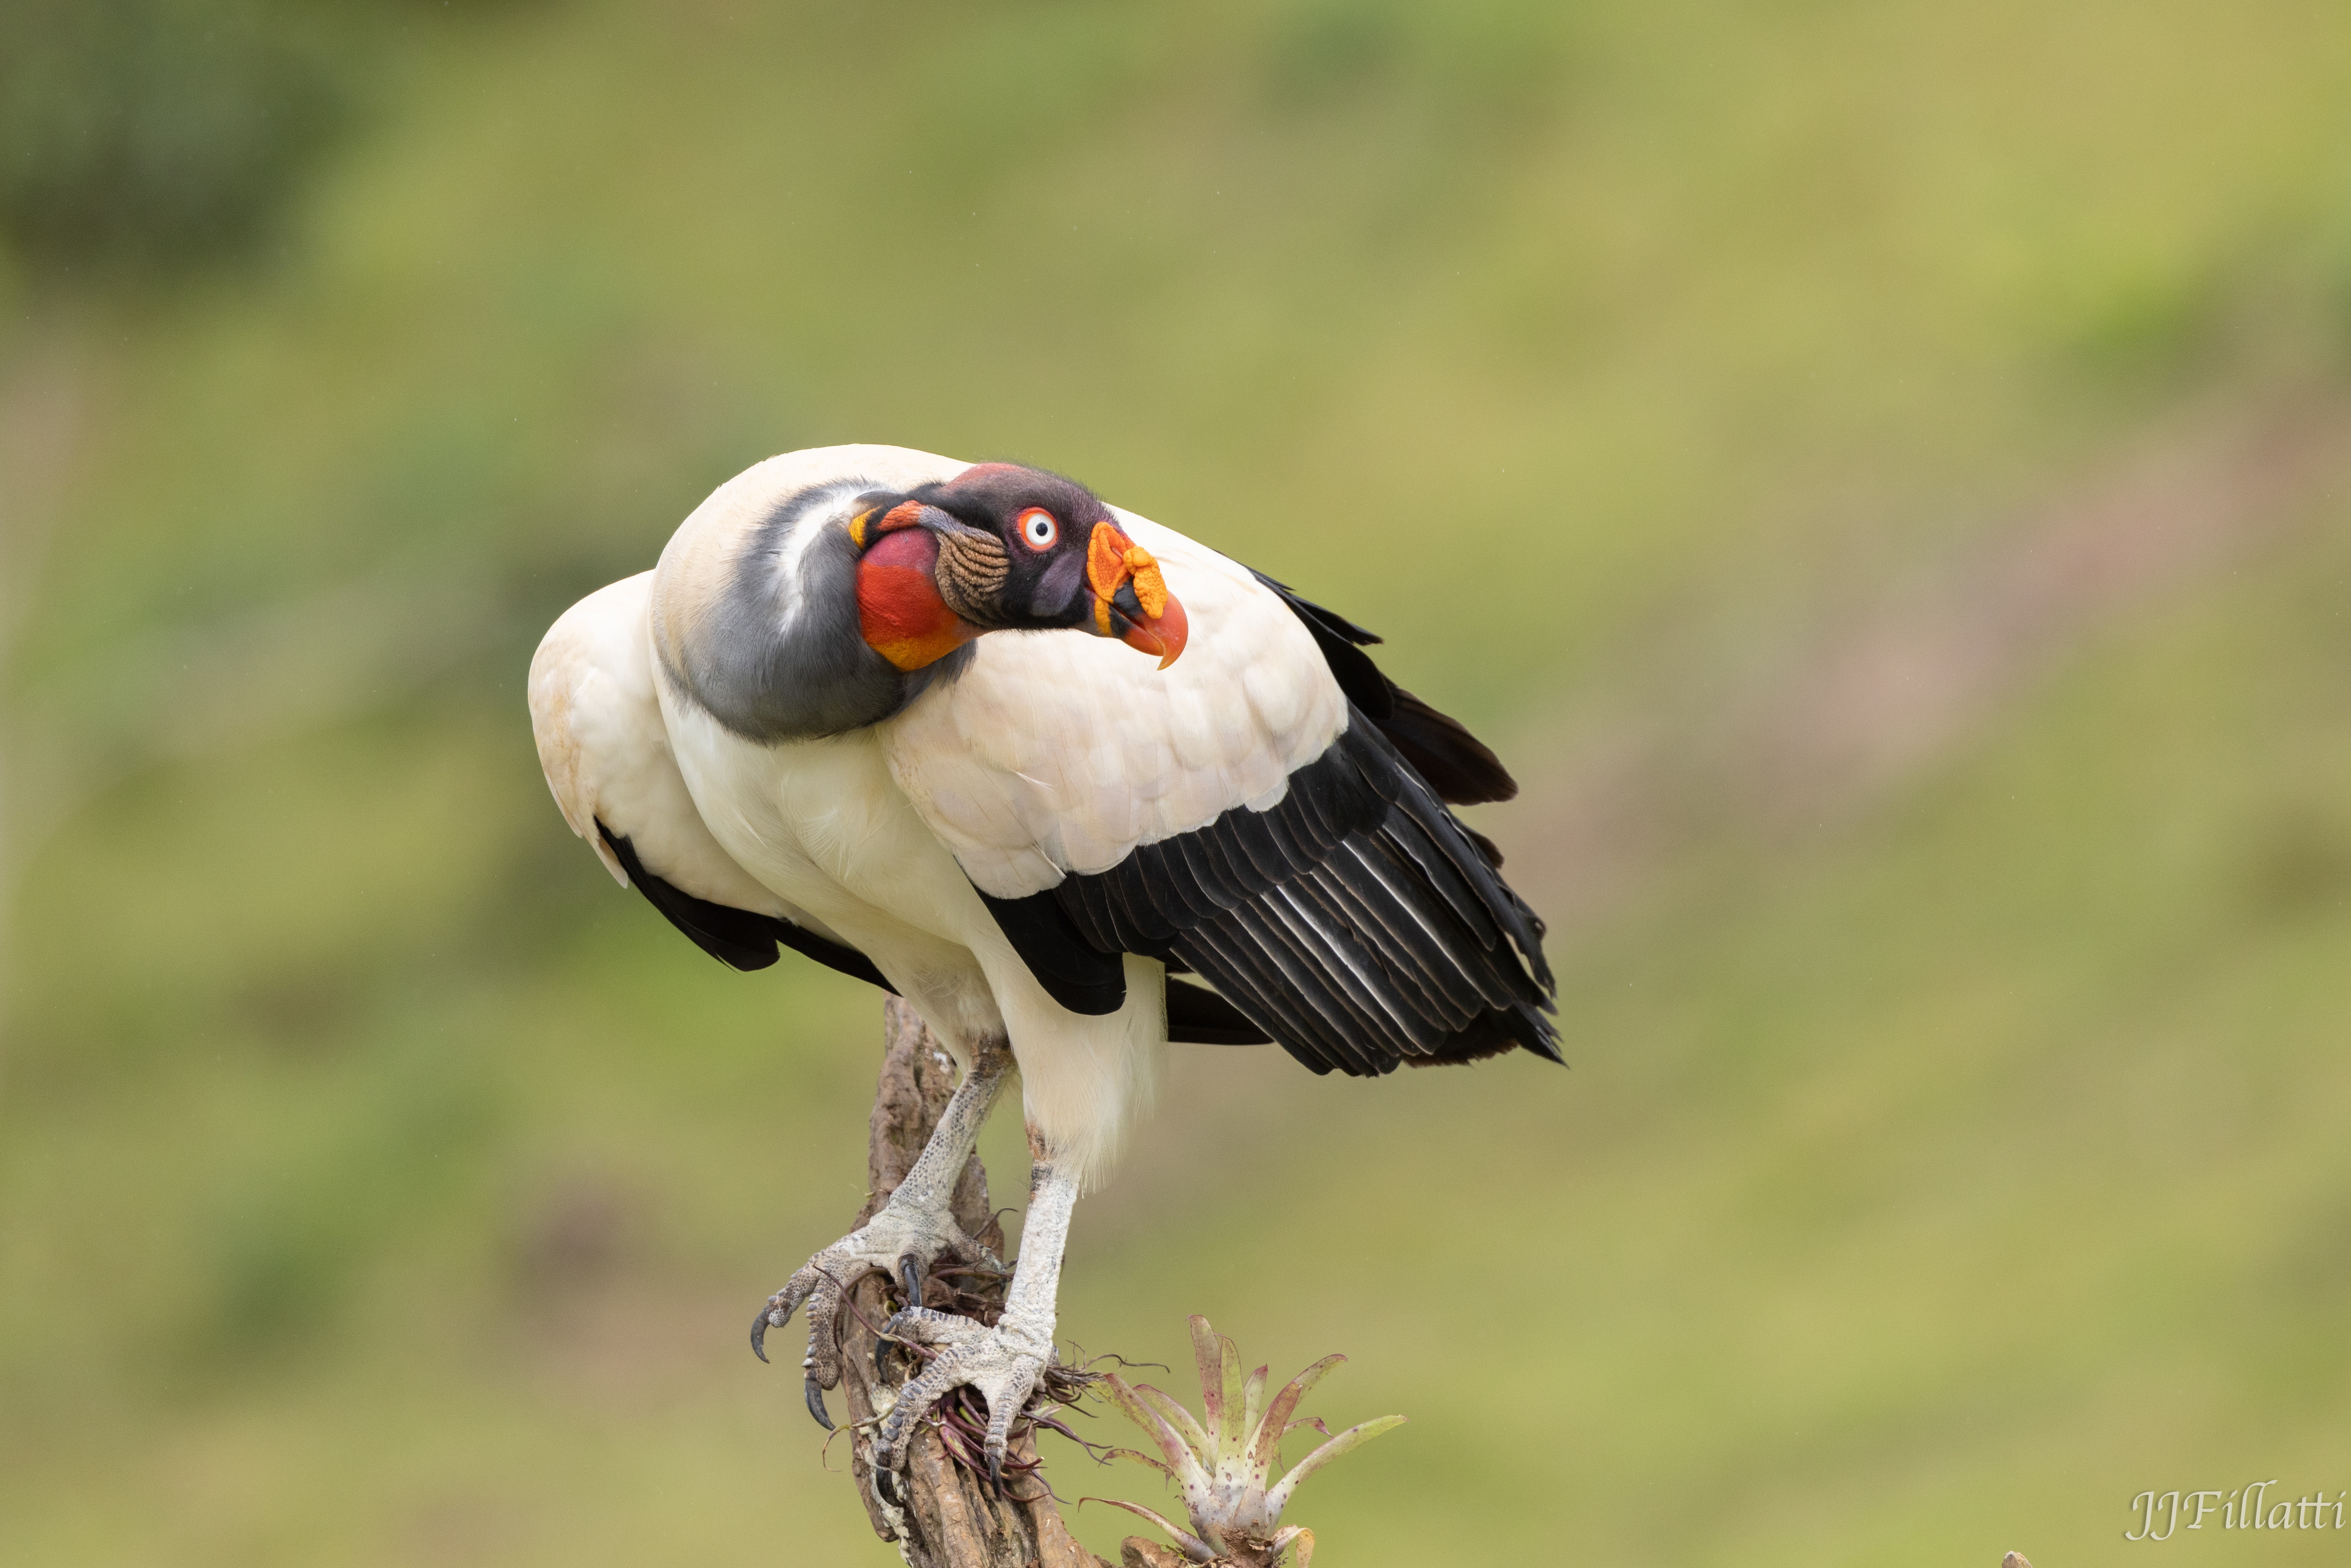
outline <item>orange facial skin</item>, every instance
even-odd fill
[[[933,513],[925,523],[926,505],[909,498],[887,509],[862,512],[847,524],[851,541],[862,552],[857,571],[857,597],[862,639],[902,672],[922,669],[983,634],[983,629],[963,619],[948,604],[939,586],[940,544],[932,526],[964,526]],[[1085,577],[1092,597],[1089,629],[1149,654],[1165,669],[1181,654],[1189,634],[1183,606],[1168,590],[1157,560],[1111,522],[1095,523],[1085,542]],[[1038,629],[1071,624],[1066,619],[1042,622]]]
[[[899,669],[909,672],[925,667],[980,635],[981,631],[957,617],[942,600],[935,580],[937,545],[927,530],[910,527],[890,530],[862,554],[857,574],[857,600],[864,641]]]
[[[870,540],[886,532],[916,527],[921,508],[918,503],[908,501],[901,504],[878,518],[871,511],[861,514],[850,522],[849,530],[853,544],[862,551],[867,548]]]

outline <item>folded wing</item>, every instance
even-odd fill
[[[957,859],[1040,985],[1073,1011],[1111,1012],[1124,997],[1119,954],[1148,955],[1208,981],[1231,1009],[1317,1071],[1386,1072],[1401,1062],[1463,1061],[1520,1046],[1558,1061],[1540,922],[1499,876],[1496,860],[1452,814],[1415,759],[1415,746],[1462,799],[1499,799],[1509,775],[1465,730],[1386,683],[1360,649],[1370,634],[1171,531],[1123,514],[1120,523],[1160,560],[1193,625],[1186,656],[1164,673],[1113,643],[1063,635],[987,638],[963,677],[927,693],[886,728],[884,744],[899,783]]]
[[[649,572],[611,585],[581,601],[555,623],[535,654],[528,687],[536,741],[549,786],[571,829],[589,842],[618,881],[636,887],[659,912],[706,952],[740,971],[760,969],[777,962],[779,944],[853,977],[892,989],[872,961],[760,884],[724,851],[701,819],[671,750],[655,696],[646,616],[653,575]]]
[[[601,590],[569,611],[548,633],[533,661],[528,691],[534,731],[547,779],[566,819],[624,886],[634,886],[654,908],[706,953],[738,970],[758,970],[777,963],[779,946],[889,991],[896,989],[866,956],[751,877],[717,842],[700,816],[672,753],[656,699],[645,620],[653,574],[645,573]],[[1221,997],[1199,988],[1171,981],[1166,998],[1171,1040],[1236,1045],[1264,1044],[1268,1038]]]

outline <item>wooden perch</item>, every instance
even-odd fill
[[[1036,1499],[1024,1503],[993,1497],[985,1477],[958,1465],[946,1451],[936,1423],[925,1421],[908,1453],[904,1537],[896,1536],[873,1483],[872,1426],[878,1407],[886,1407],[904,1376],[906,1356],[894,1356],[888,1375],[875,1368],[876,1329],[894,1310],[889,1283],[872,1275],[852,1288],[841,1328],[844,1391],[849,1407],[852,1475],[878,1535],[894,1541],[911,1568],[1110,1568],[1074,1541],[1037,1475],[1008,1476],[1008,1491]],[[876,1213],[918,1157],[956,1084],[956,1068],[912,1008],[893,996],[884,1006],[885,1052],[871,1122],[868,1197],[854,1224],[861,1227]],[[965,1232],[1001,1257],[1004,1232],[990,1209],[985,1169],[974,1153],[956,1185],[952,1211]],[[1002,1305],[1003,1282],[935,1278],[926,1282],[925,1304],[993,1322]],[[1009,1458],[1014,1464],[1036,1458],[1034,1429],[1020,1426],[1014,1430]]]
[[[995,1492],[982,1473],[957,1462],[948,1451],[936,1420],[923,1421],[908,1452],[903,1533],[875,1490],[872,1459],[873,1425],[913,1370],[906,1354],[892,1355],[886,1371],[875,1364],[876,1330],[898,1306],[895,1283],[876,1274],[852,1287],[840,1326],[843,1392],[849,1410],[852,1472],[877,1535],[896,1544],[910,1568],[1114,1568],[1074,1541],[1038,1471],[1012,1472],[1037,1460],[1035,1428],[1022,1421],[1011,1430],[1005,1497]],[[869,1131],[869,1196],[852,1229],[876,1214],[916,1162],[956,1084],[954,1062],[911,1007],[893,996],[884,1005],[885,1051]],[[935,1274],[925,1282],[925,1304],[993,1323],[1001,1311],[1006,1281]],[[958,1178],[951,1208],[964,1232],[1001,1257],[1003,1230],[990,1209],[985,1169],[975,1152]],[[1242,1568],[1281,1560],[1283,1547],[1198,1563],[1182,1552],[1132,1535],[1123,1540],[1119,1568]],[[1311,1549],[1311,1535],[1299,1534],[1301,1568]]]

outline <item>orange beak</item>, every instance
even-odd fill
[[[1163,671],[1179,658],[1188,638],[1187,621],[1182,605],[1167,589],[1157,561],[1112,523],[1097,523],[1089,538],[1087,577],[1095,596],[1094,630],[1101,635],[1117,637],[1128,645],[1156,658]]]

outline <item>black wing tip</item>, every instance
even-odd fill
[[[1382,637],[1344,616],[1304,597],[1286,584],[1261,571],[1249,569],[1259,581],[1277,593],[1304,620],[1354,645],[1380,645],[1384,642]]]
[[[1520,1042],[1529,1052],[1564,1070],[1571,1066],[1559,1048],[1557,1033],[1545,1020],[1536,1019],[1537,1027],[1531,1032],[1532,1038]]]
[[[1504,863],[1504,856],[1499,846],[1488,836],[1465,823],[1461,825],[1464,832],[1491,870],[1499,873]]]
[[[1272,1043],[1272,1036],[1252,1021],[1223,996],[1206,988],[1170,978],[1166,983],[1165,1002],[1170,1042],[1224,1046],[1254,1046]]]
[[[1041,982],[1071,962],[1067,947],[1142,953],[1189,967],[1215,988],[1191,993],[1172,983],[1168,992],[1169,1039],[1220,1043],[1237,1039],[1227,1018],[1187,1019],[1187,1008],[1223,1000],[1309,1070],[1379,1077],[1402,1065],[1478,1060],[1520,1048],[1559,1062],[1554,1038],[1541,1018],[1550,988],[1534,918],[1491,868],[1495,854],[1479,845],[1360,708],[1332,747],[1292,774],[1287,798],[1262,813],[1235,809],[1196,831],[1146,848],[1105,872],[1069,876],[1051,895],[1068,926],[1058,950],[1024,953]],[[1027,922],[1047,923],[1026,901],[991,901],[1018,947]]]
[[[686,893],[645,868],[628,836],[616,834],[599,819],[598,832],[621,862],[632,883],[653,907],[705,953],[739,972],[755,972],[776,965],[785,946],[837,971],[894,994],[896,990],[866,956],[852,947],[820,936],[786,920],[708,901]]]
[[[1391,683],[1391,714],[1378,725],[1405,758],[1446,802],[1458,807],[1512,800],[1520,792],[1520,785],[1496,754],[1458,720],[1437,709],[1414,694]]]
[[[1405,1064],[1417,1068],[1459,1065],[1488,1060],[1519,1050],[1566,1070],[1570,1065],[1559,1050],[1556,1030],[1532,1008],[1521,1002],[1508,1009],[1491,1009],[1431,1052],[1405,1059]]]
[[[830,940],[789,921],[769,917],[775,939],[781,945],[843,975],[866,982],[892,995],[899,995],[896,988],[864,954],[846,945]]]
[[[1382,643],[1378,636],[1261,572],[1252,571],[1257,580],[1280,597],[1312,635],[1332,675],[1350,700],[1374,722],[1444,801],[1457,806],[1489,803],[1515,799],[1520,786],[1496,755],[1459,722],[1393,683],[1361,648]]]

